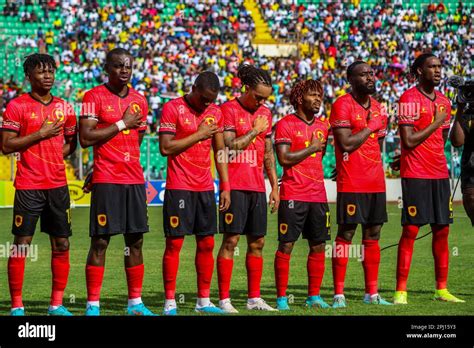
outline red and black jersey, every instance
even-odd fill
[[[72,105],[59,98],[53,96],[50,102],[46,104],[36,99],[30,94],[25,94],[10,101],[7,106],[5,113],[2,127],[3,131],[14,131],[21,137],[37,132],[42,126],[45,120],[52,122],[58,119],[63,123],[63,131],[57,136],[43,140],[19,152],[20,157],[17,163],[17,170],[15,180],[15,187],[19,190],[36,190],[57,188],[67,185],[63,155],[64,136],[76,135],[76,127],[77,121]]]
[[[144,184],[144,179],[143,170],[140,163],[140,154],[139,133],[146,131],[146,120],[148,112],[148,105],[145,97],[132,88],[128,88],[128,93],[122,97],[113,92],[105,85],[100,85],[88,91],[83,98],[81,116],[90,119],[96,120],[98,129],[108,127],[122,119],[126,109],[131,105],[132,111],[140,111],[142,118],[142,126],[136,129],[124,130],[120,132],[111,139],[106,142],[94,145],[94,154],[93,183],[130,184]]]
[[[355,100],[351,94],[347,94],[338,98],[332,106],[330,121],[332,129],[341,128],[347,128],[351,130],[352,134],[356,134],[366,127],[369,114],[378,117],[383,117],[384,126],[378,133],[372,133],[366,141],[356,150],[350,153],[344,153],[337,141],[335,141],[336,167],[337,169],[337,188],[338,192],[349,192],[370,193],[385,192],[385,179],[380,148],[378,140],[386,135],[387,117],[386,113],[382,110],[381,106],[374,98],[370,97],[369,107],[365,108]]]

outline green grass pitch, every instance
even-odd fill
[[[346,277],[346,295],[348,308],[336,310],[305,309],[303,305],[307,289],[306,258],[308,250],[307,241],[299,239],[292,254],[288,293],[290,300],[291,311],[270,313],[264,312],[257,313],[245,310],[247,282],[245,268],[246,241],[243,236],[239,244],[240,249],[235,258],[231,292],[233,303],[242,315],[372,315],[472,315],[474,311],[474,231],[460,204],[455,204],[455,222],[452,226],[449,240],[451,253],[450,258],[449,288],[452,293],[465,300],[464,304],[439,303],[432,300],[434,288],[434,270],[430,235],[416,242],[409,281],[408,306],[371,306],[362,304],[364,289],[362,264],[356,258],[350,259]],[[88,228],[89,208],[77,208],[72,210],[73,234],[71,241],[71,270],[63,304],[75,315],[83,315],[86,303],[86,291],[84,266],[89,246]],[[161,268],[164,243],[162,228],[162,207],[149,207],[149,221],[151,232],[145,235],[144,247],[145,275],[143,297],[145,304],[154,311],[161,312],[164,299]],[[26,313],[30,315],[44,315],[48,308],[51,283],[49,239],[46,234],[37,232],[32,242],[38,245],[38,261],[27,260],[23,293]],[[127,292],[123,262],[123,237],[114,236],[107,252],[105,276],[101,296],[101,310],[103,315],[124,315],[127,302]],[[182,250],[177,285],[177,299],[180,315],[199,315],[193,312],[196,293],[196,278],[194,264],[195,241],[193,237],[187,237]],[[271,305],[275,305],[275,295],[273,259],[277,244],[276,215],[269,215],[269,227],[264,250],[264,272],[262,282],[262,295]],[[397,247],[382,251],[379,282],[381,296],[391,301],[395,285],[396,254]],[[382,228],[381,247],[397,243],[401,232],[400,221],[400,211],[396,205],[388,204],[389,222]],[[10,306],[7,277],[7,258],[0,254],[0,315],[8,315]],[[0,209],[0,244],[3,251],[8,243],[12,241],[11,229],[12,209]],[[331,261],[328,257],[321,295],[330,304],[332,297],[332,282]],[[211,293],[212,300],[217,305],[218,299],[216,270],[214,272]],[[335,222],[335,205],[330,205],[333,219],[332,236],[333,241],[337,228]],[[361,243],[361,236],[359,228],[352,242]],[[216,238],[215,256],[222,238],[219,234]],[[429,227],[422,227],[419,237],[429,231]]]

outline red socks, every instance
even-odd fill
[[[246,258],[246,263],[248,286],[248,299],[255,298],[259,298],[261,294],[260,293],[260,286],[263,270],[263,257],[258,257],[247,253]]]
[[[309,253],[307,260],[308,285],[308,296],[318,296],[320,293],[320,289],[325,269],[325,252],[318,252],[316,253]]]
[[[52,251],[51,265],[52,277],[52,288],[50,304],[52,306],[61,306],[63,299],[64,291],[66,287],[70,268],[69,257],[69,250],[65,251]]]
[[[100,297],[100,293],[103,280],[104,272],[105,268],[104,266],[100,266],[86,265],[86,273],[87,295],[87,301],[99,301]]]
[[[210,298],[210,288],[212,277],[214,265],[213,251],[214,245],[214,238],[211,234],[211,236],[197,236],[196,241],[197,247],[195,259],[195,264],[197,275],[198,298]]]
[[[175,299],[176,279],[178,270],[179,262],[179,254],[182,247],[184,241],[184,237],[167,237],[166,240],[166,246],[165,251],[163,257],[163,278],[165,293],[165,299]]]
[[[378,275],[380,260],[380,248],[378,240],[363,240],[362,242],[364,249],[364,259],[362,263],[363,264],[365,279],[365,293],[368,294],[373,295],[378,293]]]
[[[248,286],[248,298],[256,298],[260,297],[260,286],[263,270],[263,258],[247,254],[246,257],[246,263]],[[222,257],[218,257],[217,260],[218,282],[219,286],[219,297],[221,301],[230,297],[230,287],[233,265],[233,259],[227,259]]]
[[[447,289],[447,283],[449,263],[449,250],[448,245],[449,225],[438,225],[432,227],[433,234],[432,245],[432,252],[434,257],[435,267],[436,289]]]
[[[281,297],[286,296],[286,292],[288,284],[289,274],[290,260],[291,256],[283,253],[279,251],[276,251],[274,263],[275,275],[275,279],[277,291],[277,297]]]
[[[348,256],[349,252],[348,249],[351,244],[351,241],[347,241],[340,237],[336,237],[335,242],[335,250],[333,250],[332,265],[333,274],[334,292],[335,295],[339,295],[344,293],[344,283],[348,260]]]
[[[8,260],[8,276],[9,284],[11,299],[11,308],[23,307],[22,296],[22,289],[24,276],[25,264],[25,257],[16,256],[14,257],[10,256]]]
[[[135,299],[141,297],[143,280],[144,276],[144,263],[136,266],[130,267],[125,269],[126,273],[127,282],[128,290],[128,299]]]
[[[403,230],[401,238],[399,242],[398,252],[397,267],[397,282],[396,291],[406,291],[408,278],[415,240],[419,230],[419,227],[414,225],[403,225]]]
[[[219,297],[221,301],[225,299],[230,298],[230,284],[232,275],[233,265],[233,259],[227,259],[219,256],[217,259],[218,284],[219,290]]]

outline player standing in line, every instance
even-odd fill
[[[33,54],[27,57],[23,65],[25,76],[31,85],[31,92],[16,98],[9,102],[5,111],[2,129],[2,152],[6,154],[17,152],[20,157],[17,163],[17,171],[15,179],[15,193],[12,230],[14,237],[14,245],[8,261],[8,276],[11,298],[11,315],[20,316],[25,314],[22,296],[26,252],[32,241],[38,219],[41,216],[41,231],[50,234],[51,249],[52,291],[48,315],[70,316],[71,314],[62,304],[64,292],[66,287],[70,268],[69,257],[69,238],[71,234],[71,223],[70,200],[65,171],[64,158],[73,152],[77,146],[76,127],[76,118],[72,106],[51,94],[55,78],[56,65],[52,56],[45,54]]]
[[[290,256],[295,243],[301,234],[308,240],[309,252],[307,260],[308,286],[308,296],[305,302],[307,307],[329,308],[328,304],[320,297],[320,290],[325,268],[325,250],[326,240],[330,240],[330,213],[324,183],[322,160],[330,126],[329,121],[324,115],[318,116],[323,99],[323,88],[320,82],[316,80],[307,80],[296,83],[291,91],[290,100],[295,112],[286,116],[277,123],[275,139],[278,159],[284,170],[281,186],[281,199],[278,217],[279,235],[279,245],[275,255],[275,276],[277,292],[277,307],[280,311],[289,309],[286,293],[289,275]]]
[[[450,196],[449,176],[444,149],[450,127],[451,105],[449,99],[434,88],[440,84],[442,66],[440,61],[434,54],[426,53],[419,56],[412,65],[412,74],[418,78],[418,84],[408,90],[401,96],[399,104],[400,108],[399,124],[402,149],[400,163],[400,172],[402,180],[402,196],[403,200],[402,221],[403,230],[399,244],[397,266],[397,284],[394,300],[394,304],[407,304],[407,281],[413,252],[414,242],[421,226],[430,224],[433,233],[432,242],[432,249],[435,265],[436,290],[433,299],[449,302],[465,302],[450,294],[447,288],[447,282],[449,263],[449,250],[448,245],[449,225],[453,220],[452,202]]]
[[[348,259],[348,251],[358,224],[362,224],[362,246],[364,250],[363,266],[365,277],[365,296],[363,302],[369,304],[390,305],[378,293],[378,273],[380,261],[380,250],[379,241],[382,224],[387,221],[385,177],[381,155],[382,140],[386,133],[387,117],[380,104],[371,96],[375,91],[375,81],[374,72],[368,64],[362,61],[356,61],[347,68],[347,77],[352,88],[351,92],[337,99],[332,107],[330,121],[335,139],[336,167],[337,171],[337,215],[338,229],[332,261],[334,288],[333,308],[345,307],[346,303],[344,295],[344,282]]]
[[[214,245],[214,236],[217,232],[217,224],[216,205],[211,167],[211,149],[213,149],[216,165],[220,180],[220,194],[219,211],[228,210],[230,203],[230,190],[226,160],[219,160],[220,154],[225,153],[223,130],[223,118],[220,108],[214,104],[220,89],[219,78],[213,72],[202,72],[196,79],[190,93],[166,103],[163,108],[159,131],[160,154],[168,157],[167,177],[163,211],[163,222],[166,239],[166,247],[163,258],[163,277],[165,293],[164,315],[177,315],[177,305],[175,300],[176,280],[179,263],[179,255],[186,235],[196,235],[196,249],[195,264],[197,275],[197,302],[194,311],[208,313],[223,314],[224,312],[210,301],[210,287],[214,265],[213,251]]]
[[[278,185],[271,135],[272,131],[272,118],[271,111],[264,105],[265,101],[272,93],[272,84],[270,74],[266,71],[244,63],[238,70],[238,76],[245,87],[245,92],[239,97],[225,103],[221,107],[224,119],[224,136],[226,145],[229,150],[229,177],[232,204],[228,211],[220,213],[219,229],[224,235],[217,259],[218,278],[220,299],[219,304],[221,309],[228,313],[239,313],[230,302],[230,284],[232,275],[234,250],[242,234],[247,235],[247,243],[246,264],[248,284],[248,297],[246,309],[251,310],[257,310],[276,311],[260,297],[260,285],[263,269],[263,261],[262,252],[267,226],[267,212],[266,191],[263,170],[264,165],[272,188],[269,199],[272,209],[272,213],[278,209],[279,200]]]
[[[108,75],[108,82],[90,90],[84,96],[81,116],[79,138],[83,148],[94,146],[94,163],[92,181],[92,192],[90,214],[90,231],[91,243],[86,266],[87,298],[86,315],[100,315],[99,301],[105,266],[106,251],[112,235],[123,234],[126,246],[124,260],[128,289],[128,315],[154,315],[144,304],[141,298],[144,270],[142,250],[143,234],[149,231],[147,216],[147,204],[143,173],[140,161],[140,145],[144,136],[148,106],[145,98],[128,85],[131,77],[133,58],[129,52],[121,48],[110,50],[106,57],[105,71]]]

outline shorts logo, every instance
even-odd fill
[[[279,229],[280,233],[284,235],[285,234],[287,233],[288,229],[288,225],[284,223],[282,223],[281,225],[280,223],[280,227]]]
[[[14,219],[15,225],[16,227],[20,227],[22,225],[23,221],[23,216],[19,215],[15,215],[15,221]]]
[[[106,214],[100,214],[97,216],[98,224],[103,227],[104,226],[107,224],[107,219]]]
[[[176,228],[179,224],[179,217],[177,216],[171,216],[170,219],[170,224],[172,228]]]
[[[353,204],[348,204],[347,207],[347,213],[349,216],[353,216],[355,214],[356,210],[356,206]]]
[[[409,206],[408,208],[408,212],[411,217],[415,217],[417,214],[417,210],[416,206]]]
[[[225,216],[225,220],[226,224],[230,225],[233,221],[233,217],[234,217],[232,213],[226,213]]]

